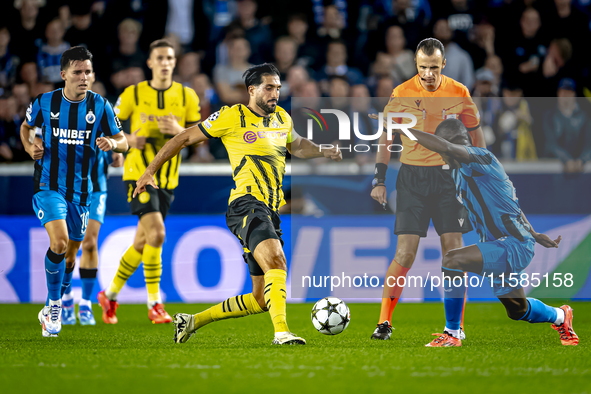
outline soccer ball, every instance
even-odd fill
[[[311,317],[314,327],[321,333],[327,335],[335,335],[340,333],[346,329],[350,321],[350,312],[348,307],[345,302],[335,297],[325,297],[317,302],[312,309]]]

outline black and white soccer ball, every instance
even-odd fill
[[[325,297],[317,302],[312,309],[311,317],[314,327],[321,333],[327,335],[336,335],[344,331],[347,327],[350,321],[350,312],[348,307],[345,302],[335,297]]]

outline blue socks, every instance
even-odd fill
[[[534,298],[527,298],[528,304],[528,310],[525,315],[518,320],[523,320],[527,321],[531,323],[538,323],[549,322],[554,323],[557,319],[557,312],[556,308],[548,306],[539,300]]]
[[[460,330],[462,312],[465,293],[466,291],[463,278],[463,271],[442,267],[442,271],[444,274],[444,304],[446,320],[446,328],[453,330]]]
[[[90,301],[93,291],[94,285],[96,281],[97,269],[86,269],[80,268],[79,270],[82,283],[82,299]]]
[[[61,287],[61,296],[62,296],[67,293],[68,295],[71,291],[71,284],[73,275],[73,271],[74,267],[70,268],[66,268],[64,274]]]
[[[61,288],[64,276],[65,266],[65,254],[57,254],[48,249],[45,259],[45,269],[48,292],[48,298],[55,301],[61,299]]]

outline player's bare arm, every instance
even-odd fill
[[[469,132],[470,135],[472,140],[472,144],[474,147],[487,148],[483,132],[481,127],[479,125],[478,128]]]
[[[168,141],[161,149],[146,169],[146,170],[136,183],[136,187],[133,194],[133,197],[145,191],[147,185],[157,188],[156,184],[153,177],[154,173],[167,161],[178,154],[184,147],[194,144],[202,142],[208,139],[197,126],[194,126],[185,130]]]
[[[41,140],[35,139],[33,143],[29,139],[30,132],[34,132],[34,127],[30,127],[26,122],[23,122],[21,126],[20,133],[21,141],[26,152],[30,155],[33,160],[40,160],[43,156],[44,152],[44,148]]]
[[[113,152],[122,153],[127,152],[129,146],[127,140],[123,134],[125,134],[121,132],[109,137],[101,137],[97,138],[96,143],[99,148],[104,151],[108,151],[112,150]]]
[[[294,156],[305,159],[324,157],[329,158],[337,162],[342,160],[342,154],[337,147],[326,148],[322,148],[310,140],[297,135],[295,139],[291,143],[287,144],[288,151]],[[295,134],[293,130],[291,134]]]
[[[413,128],[407,128],[417,139],[417,143],[418,143],[428,149],[440,154],[445,161],[449,163],[449,158],[463,163],[468,163],[470,158],[468,152],[464,149],[462,145],[454,144],[449,142],[444,139],[429,133],[424,132]],[[370,114],[367,116],[373,119],[378,119],[378,114]],[[400,129],[395,129],[392,131],[399,134],[403,131]],[[384,120],[384,127],[386,127],[386,120]],[[381,137],[380,142],[381,144]]]
[[[529,231],[536,241],[538,243],[547,248],[558,248],[559,244],[563,238],[559,235],[557,239],[553,240],[547,235],[541,233],[537,233],[527,219],[524,213],[521,211],[521,216],[523,220],[529,227]]]

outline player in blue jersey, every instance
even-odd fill
[[[107,178],[108,166],[117,167],[122,167],[124,160],[123,154],[114,152],[106,152],[98,150],[95,163],[91,171],[91,178],[93,185],[93,192],[91,200],[89,219],[84,238],[81,245],[82,253],[79,270],[82,286],[82,297],[79,305],[78,318],[81,325],[96,325],[92,310],[91,297],[97,276],[98,258],[98,236],[101,226],[104,222],[104,217],[106,209],[107,191]],[[71,325],[76,324],[76,317],[71,285],[62,296],[62,324]],[[94,81],[94,73],[90,77],[89,91]]]
[[[79,270],[82,286],[82,297],[79,304],[78,318],[81,325],[96,325],[92,310],[91,297],[97,276],[98,258],[98,235],[105,216],[107,196],[107,174],[108,166],[117,167],[123,167],[124,159],[121,153],[98,151],[97,159],[91,171],[91,177],[93,184],[93,190],[88,224],[81,247],[82,251]],[[72,325],[76,324],[76,319],[74,302],[71,285],[62,296],[62,324]]]
[[[21,140],[27,152],[35,161],[33,209],[49,234],[50,246],[45,257],[45,265],[48,293],[46,305],[38,315],[44,337],[57,336],[61,329],[61,296],[70,285],[77,252],[83,239],[89,218],[89,209],[93,188],[90,176],[99,149],[105,151],[125,152],[128,148],[127,141],[121,132],[120,122],[116,117],[110,104],[101,96],[88,90],[90,77],[92,73],[92,54],[83,47],[73,47],[64,52],[61,59],[61,75],[66,87],[36,97],[27,110],[26,120],[21,127]],[[41,128],[42,143],[28,139],[36,127]]]
[[[459,335],[460,323],[465,287],[463,280],[456,280],[461,286],[453,286],[454,279],[462,278],[466,271],[493,278],[492,285],[493,292],[505,307],[510,319],[539,323],[546,322],[553,323],[552,328],[559,331],[562,345],[577,345],[579,341],[572,327],[573,309],[567,305],[557,308],[551,307],[534,298],[526,298],[524,290],[519,283],[509,280],[511,273],[519,276],[532,260],[536,241],[547,248],[557,248],[561,240],[560,236],[555,240],[534,231],[519,206],[514,187],[497,158],[488,149],[472,147],[470,135],[462,122],[456,119],[447,119],[439,124],[434,135],[411,129],[419,144],[441,155],[453,170],[457,199],[468,208],[470,220],[481,238],[477,244],[449,251],[444,257],[442,270],[448,279],[444,279],[446,326],[443,334],[435,334],[437,338],[425,346],[432,347],[448,347],[461,346]]]

